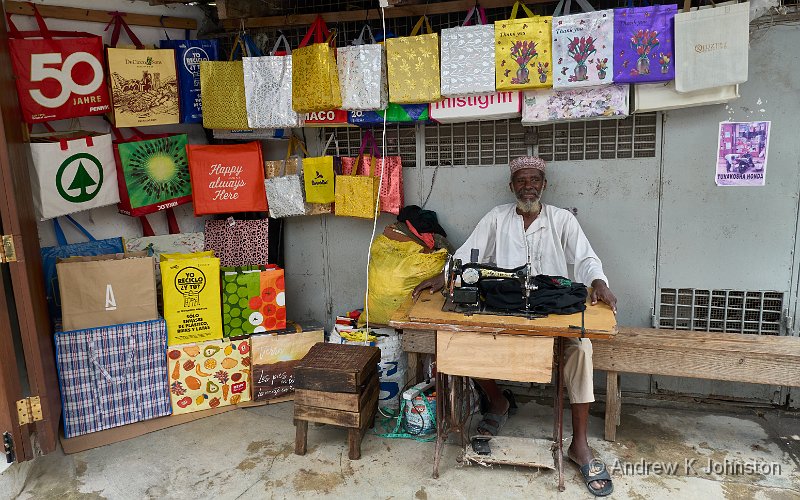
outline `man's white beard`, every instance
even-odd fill
[[[523,200],[517,200],[517,207],[520,212],[524,214],[529,214],[538,215],[541,210],[541,203],[539,199],[527,201]]]

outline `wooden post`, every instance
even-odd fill
[[[348,431],[349,453],[348,457],[352,460],[357,460],[361,458],[361,447],[362,429],[358,428],[349,428]]]
[[[620,424],[621,406],[621,392],[619,388],[619,374],[615,371],[607,371],[607,378],[606,404],[605,417],[605,440],[615,442],[617,426]]]
[[[305,455],[307,442],[308,421],[295,419],[296,425],[295,453],[295,454],[300,455]]]

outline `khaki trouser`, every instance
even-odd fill
[[[590,403],[595,401],[593,389],[593,380],[592,345],[590,339],[568,338],[565,339],[564,354],[564,377],[568,395],[571,404]]]

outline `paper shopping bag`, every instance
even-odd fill
[[[111,135],[78,132],[32,138],[30,146],[33,163],[33,168],[30,173],[34,201],[39,217],[43,220],[90,209],[114,204],[120,201]]]
[[[113,129],[118,136],[113,145],[117,167],[117,178],[120,195],[119,212],[123,214],[138,217],[191,202],[192,194],[186,149],[188,138],[186,134],[173,135],[159,134],[143,134],[134,128],[134,134],[126,139],[122,138],[118,129]]]
[[[342,103],[337,66],[335,56],[335,49],[331,46],[332,38],[322,17],[318,15],[298,48],[292,53],[292,81],[298,83],[292,86],[292,105],[294,110],[299,113],[307,113],[341,108]],[[313,34],[315,38],[315,43],[308,45]]]
[[[168,344],[172,345],[195,341],[202,341],[222,338],[220,291],[220,269],[219,260],[210,251],[191,254],[160,254],[160,264],[165,318],[167,322],[169,339]]]
[[[74,330],[129,323],[154,320],[158,318],[154,258],[145,256],[128,257],[124,254],[114,254],[95,256],[81,256],[66,258],[55,264],[58,275],[62,309],[62,322],[64,330]]]
[[[9,51],[23,120],[29,124],[106,113],[111,110],[111,102],[105,82],[103,44],[101,37],[91,33],[49,30],[35,4],[31,3],[39,30],[19,32],[8,15],[9,37]],[[73,72],[76,67],[82,70]]]
[[[414,104],[434,102],[441,99],[439,55],[439,35],[433,32],[427,17],[423,16],[416,24],[408,37],[391,38],[385,41],[387,56],[389,95],[389,100],[394,103],[403,104]],[[424,23],[427,33],[418,35]]]
[[[611,84],[614,73],[613,35],[614,31],[614,10],[597,11],[585,0],[577,1],[585,13],[569,15],[569,1],[561,16],[565,1],[561,0],[556,7],[552,21],[553,87],[557,89],[567,89]]]
[[[128,26],[121,15],[113,15],[114,24],[111,46],[106,53],[109,72],[114,113],[113,115],[115,127],[133,127],[151,125],[175,124],[180,122],[177,74],[174,49],[146,49]],[[118,42],[120,27],[124,28],[137,49],[123,49],[115,48]]]
[[[641,7],[632,7],[631,1],[628,8],[614,9],[614,83],[644,83],[671,80],[675,78],[674,49],[674,20],[677,9],[677,5],[657,5]]]
[[[264,190],[264,169],[260,142],[254,141],[249,143],[218,145],[187,145],[187,153],[192,187],[194,212],[196,216],[210,214],[246,212],[263,212],[267,210],[267,202]]]
[[[177,415],[232,405],[251,400],[249,373],[251,364],[249,339],[233,340],[218,340],[172,346],[168,349],[167,362],[173,415]]]
[[[496,90],[519,90],[533,88],[552,87],[552,58],[551,49],[552,41],[550,16],[534,16],[533,12],[520,2],[516,2],[512,10],[511,19],[495,22],[495,56]],[[516,19],[520,5],[528,17]]]
[[[178,70],[178,80],[181,123],[202,123],[202,103],[200,83],[200,61],[217,61],[219,57],[219,41],[214,39],[194,40],[172,40],[168,39],[159,41],[161,49],[173,49]]]
[[[167,365],[166,324],[162,318],[152,321],[132,323],[72,331],[59,331],[55,335],[56,364],[62,404],[64,437],[69,438],[171,414]]]
[[[476,5],[469,12],[462,26],[441,30],[441,83],[442,95],[446,97],[456,97],[487,94],[495,92],[495,28],[493,24],[487,24],[484,9]],[[478,19],[477,25],[472,26],[468,25],[473,15]]]

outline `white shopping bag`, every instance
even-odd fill
[[[630,90],[629,85],[612,85],[603,87],[574,89],[568,90],[538,89],[524,92],[521,124],[527,125],[539,125],[556,122],[595,119],[621,119],[629,116],[629,98]]]
[[[58,133],[50,136],[33,138],[30,145],[34,168],[30,171],[35,205],[39,216],[43,220],[90,209],[116,204],[120,201],[117,178],[117,172],[112,145],[112,138],[110,134],[98,135],[88,132],[82,133]]]
[[[676,73],[675,83],[677,92],[690,92],[746,82],[748,77],[749,31],[749,2],[720,5],[715,7],[678,13],[675,17],[675,51]]]
[[[301,118],[292,108],[292,59],[291,50],[285,37],[280,35],[271,54],[276,54],[280,43],[284,42],[286,54],[281,56],[272,55],[260,57],[243,57],[244,84],[248,124],[251,129],[276,129],[302,126]]]
[[[473,7],[469,12],[462,26],[441,30],[441,92],[443,97],[449,97],[488,94],[495,92],[495,33],[493,24],[487,24],[485,14],[482,8]],[[468,24],[474,13],[480,24],[469,26]]]
[[[388,91],[386,57],[383,45],[376,43],[369,26],[365,25],[357,39],[350,46],[337,49],[337,65],[343,110],[357,111],[382,110],[388,106]],[[372,43],[364,44],[364,36],[367,30]]]

